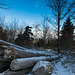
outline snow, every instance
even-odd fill
[[[60,62],[56,64],[55,65],[56,72],[52,73],[52,75],[75,75],[69,72],[65,69],[64,68],[61,64],[61,62]]]
[[[38,57],[34,57],[26,58],[22,58],[18,59],[20,58],[14,60],[17,60],[15,61],[23,62],[29,60],[43,60],[50,59],[50,57],[42,56]]]
[[[51,75],[75,75],[75,58],[72,58],[75,56],[72,56],[68,54],[69,55],[63,55],[61,59],[60,57],[60,60],[56,62],[55,61],[51,62],[55,65],[52,66],[54,67],[53,71]]]

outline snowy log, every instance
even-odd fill
[[[52,72],[52,67],[50,62],[46,61],[41,61],[37,62],[35,66],[34,66],[32,70],[33,74],[34,75],[50,75]]]
[[[38,51],[31,49],[25,49],[23,50],[18,48],[14,48],[14,50],[18,53],[16,54],[20,57],[29,57],[42,56],[50,56],[49,52],[45,51]]]
[[[15,58],[26,58],[26,57],[35,57],[35,56],[51,56],[51,54],[48,51],[37,51],[32,49],[26,49],[26,48],[17,48],[18,47],[8,46],[6,47],[6,46],[2,46],[6,48],[5,53],[4,53],[4,57],[11,59],[11,58],[14,54]],[[10,57],[10,58],[9,58]]]
[[[9,55],[9,57],[10,57],[15,54],[15,58],[21,57],[22,59],[23,57],[35,57],[35,56],[50,56],[51,55],[49,52],[49,51],[37,51],[33,49],[26,49],[26,48],[1,40],[0,40],[0,42],[3,45],[6,45],[2,47],[7,49],[8,51],[5,52],[8,52],[9,50],[11,50],[11,53],[10,54],[5,53],[5,57],[8,57],[8,56],[6,56],[6,54]],[[11,56],[10,54],[12,54]],[[16,54],[15,54],[16,53]]]
[[[55,58],[57,59],[59,57],[52,57],[52,58],[48,56],[49,57],[43,56],[39,57],[35,57],[27,58],[23,58],[12,60],[11,65],[10,63],[10,68],[13,70],[18,70],[27,68],[31,67],[37,63],[39,61],[44,61],[49,60],[50,61]]]
[[[37,51],[34,49],[27,49],[23,47],[10,43],[2,40],[0,40],[0,44],[1,42],[3,44],[3,48],[7,49],[4,51],[4,58],[7,59],[21,58],[33,57],[44,56],[55,56],[55,54],[53,54],[48,51]]]
[[[14,70],[24,69],[32,66],[37,62],[41,60],[49,60],[50,58],[51,57],[47,57],[41,56],[42,57],[37,57],[25,58],[18,59],[12,60],[11,65],[10,63],[10,67],[13,71]]]

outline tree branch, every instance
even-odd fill
[[[55,29],[58,29],[47,17],[43,16]]]

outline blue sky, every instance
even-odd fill
[[[25,22],[27,24],[33,24],[38,21],[39,22],[43,20],[43,19],[42,15],[46,14],[50,12],[47,7],[46,7],[44,3],[41,2],[41,0],[7,0],[7,3],[9,3],[11,8],[9,9],[0,9],[0,14],[1,16],[5,16],[5,18],[6,22],[11,21],[14,17],[21,22]]]

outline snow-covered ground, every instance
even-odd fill
[[[53,61],[52,64],[54,64],[53,67],[53,71],[51,75],[75,75],[75,55],[72,54],[72,55],[69,54],[65,55],[66,54],[62,55],[62,59],[61,57],[58,61]]]

